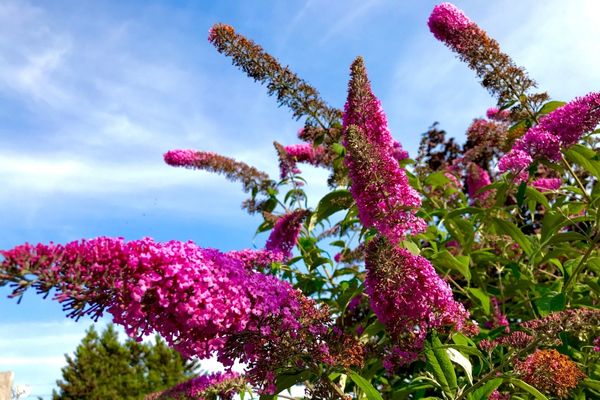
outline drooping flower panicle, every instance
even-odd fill
[[[463,11],[452,4],[446,2],[435,6],[428,20],[429,29],[437,39],[443,42],[474,70],[481,79],[481,83],[490,93],[498,98],[498,104],[502,106],[508,104],[511,100],[528,103],[529,107],[535,108],[548,98],[545,93],[537,94],[527,93],[536,86],[535,82],[529,78],[524,69],[517,67],[510,57],[501,51],[498,43],[487,35],[487,33],[465,15]]]
[[[561,186],[562,182],[560,178],[540,178],[533,181],[532,184],[535,188],[543,192],[549,191],[553,191],[558,190]]]
[[[316,166],[329,167],[329,160],[327,156],[326,149],[322,146],[314,146],[311,144],[305,143],[301,144],[283,146],[276,144],[275,146],[279,154],[280,164],[280,176],[282,179],[287,177],[290,173],[297,174],[301,172],[297,165],[299,163],[307,163]]]
[[[414,234],[425,230],[425,222],[414,214],[422,202],[418,194],[410,185],[405,172],[394,157],[397,148],[387,126],[387,121],[378,99],[373,95],[362,59],[359,57],[352,63],[348,97],[343,118],[345,131],[344,144],[347,150],[345,161],[348,168],[351,183],[350,190],[357,205],[361,222],[367,227],[375,227],[392,242],[396,242],[409,234]]]
[[[508,320],[505,314],[503,314],[500,308],[500,305],[496,297],[491,297],[490,302],[492,306],[492,320],[486,322],[485,326],[489,329],[499,328],[504,326],[506,334],[510,332],[510,325]]]
[[[216,48],[221,53],[232,58],[233,64],[239,67],[249,76],[259,82],[266,84],[270,95],[276,95],[279,103],[289,107],[293,112],[294,117],[299,118],[306,115],[313,126],[321,124],[329,126],[335,121],[339,120],[339,110],[329,107],[323,100],[316,89],[300,78],[287,67],[282,66],[274,57],[265,52],[263,48],[252,41],[237,33],[231,26],[224,24],[216,24],[210,29],[208,39]]]
[[[46,294],[53,288],[57,290],[56,299],[63,303],[73,317],[88,315],[99,318],[105,310],[113,315],[114,321],[123,326],[130,336],[140,338],[155,331],[161,334],[169,344],[186,356],[209,357],[215,353],[224,365],[231,366],[236,358],[249,365],[247,375],[249,381],[259,387],[272,387],[273,382],[268,376],[273,369],[284,367],[299,354],[310,354],[317,359],[330,357],[318,336],[325,333],[328,314],[327,310],[317,310],[315,302],[306,298],[288,283],[248,268],[235,252],[232,256],[213,249],[203,249],[190,242],[173,241],[158,243],[149,238],[127,242],[122,239],[102,238],[73,242],[63,245],[50,244],[24,245],[0,253],[5,258],[0,265],[0,276],[16,283],[15,295],[20,295],[30,285]],[[263,348],[263,342],[278,342],[281,346]],[[285,363],[281,366],[274,363],[276,359]]]
[[[496,107],[491,107],[486,111],[486,115],[488,119],[496,121],[505,121],[509,120],[510,116],[510,111],[508,110],[501,110]]]
[[[233,181],[240,181],[243,185],[244,191],[248,192],[255,188],[260,189],[264,189],[272,184],[267,174],[243,162],[211,152],[188,150],[171,150],[164,154],[164,159],[167,164],[176,167],[181,167],[204,170],[225,175],[229,179]]]
[[[478,201],[483,204],[488,199],[492,192],[489,190],[483,190],[483,188],[491,184],[491,181],[488,172],[475,163],[470,163],[467,167],[467,187],[469,196],[472,202]]]
[[[528,130],[525,135],[518,139],[512,149],[499,161],[499,169],[503,172],[510,171],[518,175],[522,178],[526,178],[526,171],[535,158],[544,158],[550,161],[557,162],[561,160],[561,148],[567,148],[576,143],[585,133],[593,130],[600,122],[600,93],[596,92],[575,99],[541,118],[539,124]]]

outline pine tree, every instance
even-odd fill
[[[57,381],[58,391],[53,391],[53,400],[96,400],[115,399],[134,400],[143,399],[144,395],[166,389],[195,375],[197,364],[183,359],[179,353],[168,347],[160,337],[156,336],[153,343],[140,343],[128,338],[124,343],[119,342],[118,334],[110,324],[100,336],[92,326],[87,330],[86,335],[78,346],[73,356],[66,355],[67,365],[62,368],[63,379]]]

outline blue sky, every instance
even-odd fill
[[[302,124],[291,119],[291,114],[266,95],[264,88],[244,76],[206,42],[207,31],[214,22],[225,22],[250,37],[320,90],[323,97],[336,107],[344,104],[350,62],[358,55],[364,56],[376,95],[381,99],[395,137],[414,155],[420,134],[435,120],[452,135],[461,138],[470,121],[494,104],[472,73],[427,31],[426,20],[435,2],[378,0],[314,1],[40,1],[0,0],[0,248],[8,248],[23,242],[62,242],[102,235],[141,238],[193,240],[202,246],[229,249],[251,247],[257,220],[243,213],[239,206],[244,197],[238,187],[215,175],[170,168],[162,163],[162,153],[173,148],[196,148],[230,155],[277,175],[277,163],[271,144],[274,139],[285,144],[296,143],[295,133]],[[600,4],[592,0],[506,1],[483,2],[459,0],[455,3],[492,36],[555,99],[567,100],[600,88],[600,53],[598,49]],[[32,385],[33,395],[48,395],[64,361],[63,353],[72,352],[90,321],[66,321],[58,304],[28,294],[20,306],[6,298],[8,290],[0,288],[0,370],[15,370],[16,382]],[[323,172],[305,167],[309,179],[317,180],[308,187],[315,196],[324,191]]]

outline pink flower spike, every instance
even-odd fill
[[[420,196],[410,185],[404,169],[400,168],[397,160],[405,156],[398,143],[392,138],[387,125],[386,117],[379,101],[372,92],[362,58],[358,57],[352,64],[348,95],[343,118],[344,124],[344,144],[347,150],[345,161],[351,181],[350,191],[356,202],[361,222],[367,227],[374,227],[392,242],[396,243],[408,234],[414,234],[424,231],[426,227],[425,221],[415,215],[421,204]]]

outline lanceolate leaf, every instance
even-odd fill
[[[351,194],[348,190],[337,190],[327,194],[320,200],[313,216],[315,224],[320,222],[339,211],[350,208],[354,201]]]
[[[525,234],[515,225],[511,222],[498,218],[493,218],[492,220],[494,225],[496,229],[498,234],[505,234],[509,236],[518,243],[525,253],[530,256],[533,250],[531,243]]]
[[[510,378],[510,383],[511,383],[525,391],[534,396],[535,399],[540,400],[548,400],[547,397],[540,392],[532,386],[523,381],[519,379],[514,378]]]
[[[469,399],[472,400],[486,400],[490,397],[488,396],[503,383],[503,378],[494,378],[487,382],[477,389],[470,394]]]
[[[565,151],[565,156],[567,160],[578,165],[593,175],[597,178],[600,178],[600,164],[599,155],[593,150],[584,146],[578,144],[571,147]]]
[[[457,381],[455,371],[451,361],[447,353],[438,337],[434,335],[431,344],[427,343],[425,349],[425,354],[427,362],[427,370],[431,373],[442,389],[446,393],[451,397],[453,396],[457,388]]]
[[[355,372],[351,371],[347,374],[355,384],[363,391],[366,396],[368,400],[383,400],[381,394],[374,388],[370,382]]]

